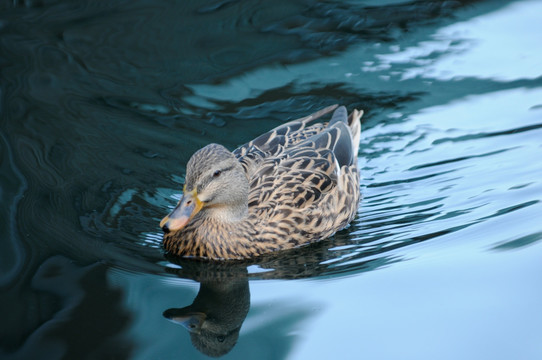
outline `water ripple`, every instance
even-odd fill
[[[285,358],[289,349],[315,349],[306,339],[319,339],[314,330],[343,350],[359,345],[348,325],[372,324],[366,312],[351,309],[381,308],[367,334],[379,336],[378,329],[385,329],[387,342],[388,320],[411,328],[411,309],[420,311],[418,318],[435,319],[445,305],[457,309],[470,319],[496,314],[478,329],[483,331],[497,319],[512,329],[524,329],[512,339],[531,339],[537,324],[526,327],[515,308],[536,309],[536,257],[542,240],[540,218],[542,211],[542,171],[540,160],[542,79],[540,69],[540,1],[332,1],[280,0],[274,2],[221,0],[191,2],[135,1],[83,2],[15,1],[0,4],[0,263],[1,306],[11,315],[4,318],[0,355],[24,356],[26,351],[38,352],[51,346],[77,359],[99,343],[119,345],[110,339],[134,339],[134,357],[162,358],[184,344],[160,323],[164,303],[184,299],[194,291],[194,284],[176,277],[230,279],[248,271],[250,279],[314,279],[294,282],[252,282],[256,303],[248,322],[262,327],[244,328],[243,338],[266,341],[278,320],[302,318],[313,327],[296,324],[282,332]],[[347,228],[318,243],[243,263],[199,266],[163,256],[159,221],[178,200],[187,160],[196,149],[213,141],[233,148],[278,125],[334,103],[365,109],[358,163],[361,170],[363,199],[356,218]],[[322,314],[302,308],[294,314],[283,310],[301,298],[292,290],[303,284],[314,293],[301,295],[321,302]],[[78,329],[96,324],[112,330],[106,336],[74,337]],[[496,343],[513,343],[519,348],[532,349],[532,342],[492,341]],[[391,315],[377,300],[394,298]],[[123,348],[114,353],[128,356],[133,346],[121,341]],[[393,289],[372,301],[365,301],[386,286]],[[257,314],[272,314],[273,320],[265,320],[265,333]],[[465,262],[475,275],[460,275]],[[114,317],[93,316],[106,308]],[[443,284],[439,296],[434,291],[436,281]],[[422,300],[409,308],[409,298]],[[510,340],[501,331],[495,339]],[[491,308],[499,297],[504,305]],[[399,287],[404,298],[394,299]],[[425,313],[424,304],[436,306]],[[145,346],[155,342],[157,350]]]
[[[19,21],[6,20],[0,41],[6,92],[4,118],[14,119],[4,128],[14,152],[14,161],[28,182],[28,189],[19,204],[21,232],[30,234],[29,245],[48,244],[83,259],[104,258],[114,262],[132,250],[156,265],[161,261],[159,222],[181,188],[173,174],[183,177],[183,165],[194,150],[214,140],[233,148],[275,125],[335,102],[366,109],[360,154],[364,199],[354,224],[324,244],[315,260],[316,274],[337,273],[339,269],[374,268],[405,258],[402,247],[450,235],[498,217],[533,211],[540,206],[533,192],[539,185],[532,174],[538,171],[535,163],[518,170],[519,158],[536,155],[539,132],[539,76],[527,82],[491,83],[462,78],[453,81],[427,82],[427,78],[407,76],[410,66],[425,68],[462,47],[477,45],[460,41],[443,48],[439,42],[423,43],[431,33],[412,45],[402,38],[409,32],[421,33],[434,22],[442,22],[467,2],[437,3],[417,2],[383,6],[347,5],[339,3],[284,2],[284,6],[226,0],[201,4],[177,4],[177,9],[194,15],[179,23],[174,9],[141,2],[130,3],[121,9],[118,4],[50,4],[43,10],[27,9]],[[251,47],[261,35],[269,39],[257,53]],[[210,26],[196,33],[192,31],[203,20]],[[414,51],[418,58],[405,63],[403,56]],[[5,75],[10,73],[25,74],[19,80]],[[483,90],[468,93],[475,83]],[[240,44],[235,33],[246,32]],[[518,109],[517,104],[526,104],[529,112]],[[101,251],[98,244],[106,244],[108,251]],[[139,33],[139,37],[126,37],[126,33]],[[127,267],[146,266],[128,262]],[[346,51],[347,44],[358,44]]]

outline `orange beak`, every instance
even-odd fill
[[[166,318],[176,323],[181,325],[186,328],[189,332],[199,334],[204,323],[207,317],[206,313],[198,312],[189,312],[186,310],[188,307],[187,308],[177,309],[170,309],[166,310],[163,314]]]
[[[177,205],[170,214],[163,218],[159,226],[166,232],[177,231],[185,227],[190,221],[203,207],[204,203],[199,200],[196,189],[187,193],[185,192],[183,196]]]

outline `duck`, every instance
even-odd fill
[[[361,197],[360,186],[360,177],[357,161],[360,139],[362,110],[353,110],[349,115],[345,106],[332,105],[302,118],[287,122],[263,134],[232,151],[219,144],[212,143],[196,151],[188,161],[182,197],[172,211],[160,221],[160,226],[163,231],[163,248],[169,256],[213,260],[247,260],[271,253],[300,247],[329,237],[347,226],[355,218]],[[329,121],[316,121],[331,113]]]

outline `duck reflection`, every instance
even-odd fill
[[[232,349],[237,342],[240,330],[250,308],[250,293],[246,267],[233,266],[226,269],[224,265],[193,262],[185,261],[181,272],[183,277],[192,278],[200,282],[199,292],[191,305],[180,308],[171,308],[164,311],[163,316],[172,321],[183,326],[189,331],[192,343],[196,349],[208,356],[217,357],[224,355]]]
[[[401,260],[402,259],[382,254],[378,256],[378,250],[353,253],[352,244],[347,231],[343,231],[332,238],[277,254],[272,254],[248,261],[238,262],[209,262],[193,260],[166,255],[168,261],[179,266],[179,268],[166,268],[167,271],[183,278],[194,280],[200,283],[199,292],[191,305],[179,308],[168,309],[162,313],[164,317],[184,327],[189,331],[192,343],[196,349],[209,356],[218,357],[226,354],[236,345],[242,325],[249,311],[250,301],[249,279],[293,279],[312,278],[318,276],[339,276],[346,273],[373,270]],[[349,260],[347,264],[336,265],[344,255]],[[249,272],[248,267],[259,270]],[[350,231],[356,231],[355,226],[351,226]]]

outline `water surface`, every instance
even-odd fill
[[[4,2],[0,4],[0,276],[2,317],[0,351],[2,358],[98,358],[143,359],[205,358],[226,353],[223,358],[304,359],[354,358],[385,359],[537,359],[542,357],[541,289],[537,276],[541,271],[542,127],[542,28],[538,19],[542,6],[539,1],[339,1],[318,2],[300,1],[231,1],[175,2],[119,1],[103,4],[81,1]],[[365,110],[358,163],[361,170],[363,200],[353,224],[330,239],[297,250],[238,265],[197,264],[164,257],[158,223],[180,197],[186,162],[192,153],[209,142],[220,142],[231,149],[284,122],[335,103]],[[205,331],[189,332],[191,326],[199,327],[197,312],[207,314]]]

